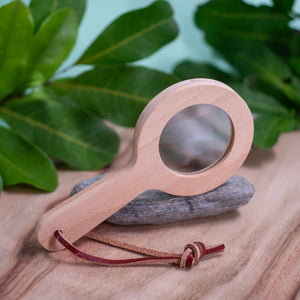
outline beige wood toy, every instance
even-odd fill
[[[140,116],[135,129],[132,158],[126,167],[110,174],[67,200],[46,213],[40,220],[36,229],[38,238],[43,247],[51,251],[61,250],[63,247],[54,236],[55,230],[61,230],[65,236],[70,242],[74,242],[102,222],[144,191],[151,189],[158,189],[171,194],[183,196],[189,196],[207,192],[215,188],[223,183],[234,174],[244,161],[251,147],[253,135],[253,121],[251,113],[248,107],[241,97],[228,86],[220,82],[208,79],[192,79],[175,84],[166,89],[152,99]],[[225,111],[231,120],[231,140],[225,152],[215,163],[204,169],[194,172],[180,172],[167,167],[162,160],[159,150],[160,137],[168,121],[179,112],[186,108],[198,104],[211,104]]]

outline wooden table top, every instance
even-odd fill
[[[59,170],[59,188],[53,193],[42,193],[27,187],[11,187],[4,190],[0,198],[0,299],[166,299],[287,299],[300,298],[300,131],[282,135],[278,143],[270,150],[253,149],[244,165],[238,173],[251,182],[256,187],[256,194],[247,205],[235,211],[218,216],[162,225],[127,226],[123,227],[103,223],[96,229],[102,234],[138,245],[165,251],[180,252],[186,243],[199,240],[211,244],[224,243],[227,247],[222,255],[201,261],[190,270],[186,270],[173,266],[157,266],[113,268],[88,264],[66,251],[48,252],[41,247],[36,238],[34,229],[38,220],[45,211],[67,197],[72,187],[80,180],[99,173]],[[83,238],[75,244],[87,252],[110,259],[132,257],[133,254],[87,240]],[[110,169],[121,167],[128,158],[131,134],[127,132],[120,153]]]

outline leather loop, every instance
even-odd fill
[[[63,235],[62,231],[56,230],[54,235],[59,242],[72,253],[83,259],[97,263],[103,266],[131,266],[157,264],[155,265],[176,264],[183,268],[190,268],[198,261],[207,254],[209,254],[223,251],[225,248],[224,243],[216,247],[206,248],[203,242],[196,242],[187,244],[182,254],[177,254],[159,251],[146,248],[137,247],[137,246],[107,238],[93,232],[89,233],[85,236],[97,241],[134,252],[145,255],[146,257],[127,259],[122,259],[114,260],[97,257],[86,253],[80,250],[70,243]]]

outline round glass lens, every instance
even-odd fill
[[[199,104],[188,107],[174,115],[168,122],[164,128],[160,138],[159,145],[160,155],[165,165],[171,169],[181,172],[195,172],[205,169],[214,164],[225,154],[227,149],[230,144],[232,132],[232,128],[230,119],[226,112],[216,106],[209,104]]]

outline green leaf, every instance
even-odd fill
[[[288,57],[288,62],[290,67],[294,73],[298,76],[300,76],[300,57],[290,57],[289,59]]]
[[[10,125],[17,131],[25,137],[43,149],[50,155],[58,158],[74,168],[94,170],[105,166],[111,162],[118,150],[119,144],[119,140],[117,134],[99,119],[82,111],[73,104],[67,102],[62,99],[48,100],[37,100],[29,97],[24,99],[12,101],[0,109],[3,116]]]
[[[12,185],[20,183],[26,183],[47,191],[53,191],[57,186],[57,176],[55,168],[53,164],[45,153],[10,129],[2,127],[0,127],[0,173],[2,177],[4,186]]]
[[[287,131],[291,131],[293,128],[294,119],[293,121],[293,114],[294,113],[290,112],[286,114],[273,115],[273,114],[268,115],[264,115],[254,120],[254,130],[255,128],[253,143],[256,146],[263,149],[272,147],[277,141],[280,134]]]
[[[270,88],[274,91],[278,90],[284,95],[287,102],[291,101],[300,105],[300,81],[295,77],[293,77],[289,66],[277,55],[266,47],[260,46],[258,47],[254,47],[244,51],[235,54],[233,59],[234,65],[244,76],[260,81],[261,83],[268,84]]]
[[[298,73],[297,59],[299,55],[300,47],[299,33],[290,27],[289,23],[294,17],[290,11],[293,4],[291,0],[286,1],[282,0],[274,1],[275,7],[250,5],[240,0],[212,0],[198,7],[195,17],[195,21],[198,27],[204,31],[205,37],[209,44],[222,54],[241,75],[241,82],[230,82],[231,86],[243,97],[255,115],[255,127],[254,144],[262,148],[272,147],[280,134],[293,128],[295,110],[300,107],[300,81],[292,72]]]
[[[299,109],[300,107],[300,81],[298,77],[293,76],[290,80],[290,82],[282,84],[282,90],[286,97],[295,104],[296,104]]]
[[[96,39],[79,60],[77,64],[93,64],[97,65],[101,64],[122,63],[135,61],[148,56],[175,38],[178,32],[177,26],[172,17],[172,11],[170,5],[164,1],[156,1],[148,7],[130,12],[121,16],[105,29],[100,36]]]
[[[52,86],[56,89],[67,95],[83,109],[100,117],[106,119],[123,126],[134,126],[141,112],[148,102],[157,94],[170,85],[176,82],[177,78],[171,75],[142,67],[116,66],[100,66],[73,79],[61,80],[53,82]]]
[[[265,94],[251,89],[244,84],[231,84],[231,86],[246,102],[250,109],[253,113],[270,114],[284,114],[288,113],[288,110],[278,101],[273,97],[270,95]]]
[[[300,115],[298,114],[299,115],[295,115],[294,118],[294,128],[292,129],[296,130],[300,130]]]
[[[0,127],[10,128],[10,127],[1,116],[0,114]]]
[[[299,34],[300,36],[300,31],[298,30],[293,29],[292,33],[290,37],[289,43],[288,46],[290,47],[285,47],[286,49],[289,48],[291,49],[290,53],[288,53],[288,54],[285,58],[289,59],[290,56],[297,56],[297,58],[300,54],[300,41]],[[299,17],[295,17],[294,19],[295,23],[298,21],[299,21]]]
[[[29,55],[28,62],[25,69],[22,82],[27,81],[26,83],[31,80],[31,78],[43,77],[45,81],[52,76],[57,69],[67,57],[75,44],[77,32],[77,24],[76,15],[68,9],[63,9],[49,16],[43,23],[34,38],[32,47]]]
[[[276,8],[284,12],[288,12],[292,10],[293,5],[295,1],[293,0],[273,0],[274,6]]]
[[[260,92],[252,90],[244,84],[233,84],[231,87],[239,93],[241,97],[245,100],[251,111],[255,114],[254,127],[254,135],[253,144],[258,147],[263,149],[272,147],[276,142],[280,134],[286,131],[292,130],[294,122],[293,117],[294,112],[290,111],[278,101],[270,95],[264,94]]]
[[[230,57],[236,53],[237,49],[246,49],[250,46],[261,44],[273,45],[280,52],[289,52],[289,46],[290,38],[294,31],[287,25],[292,18],[287,14],[273,7],[265,6],[264,5],[257,7],[247,4],[240,0],[212,0],[207,3],[198,7],[195,16],[196,25],[205,32],[205,37],[208,43],[220,51],[226,58]]]
[[[292,130],[293,124],[293,112],[290,111],[278,101],[271,96],[251,89],[244,84],[234,84],[230,86],[238,92],[241,97],[245,100],[251,111],[255,114],[254,127],[254,135],[253,144],[258,147],[263,149],[271,147],[275,144],[278,139],[279,135],[284,132]]]
[[[27,56],[33,35],[33,24],[29,9],[20,1],[14,1],[0,8],[0,82],[0,100],[2,99],[12,92],[15,86],[16,80],[26,63]]]
[[[233,81],[235,81],[238,79],[233,76],[227,73],[220,70],[214,66],[209,64],[203,63],[198,63],[189,61],[185,61],[177,65],[174,70],[174,74],[183,80],[193,78],[209,78],[221,81],[228,84]]]
[[[3,189],[3,181],[1,175],[0,173],[0,195]]]
[[[75,0],[77,1],[71,0],[31,0],[30,5],[30,10],[31,10],[35,25],[35,30],[39,30],[38,29],[43,21],[52,14],[64,8],[68,8],[76,13],[78,21],[79,24],[84,14],[84,13],[86,5],[86,0]]]
[[[239,71],[245,75],[257,76],[261,80],[273,84],[277,84],[281,85],[283,80],[289,79],[292,75],[289,66],[276,54],[266,47],[262,46],[254,46],[236,54],[233,59],[234,65]]]

